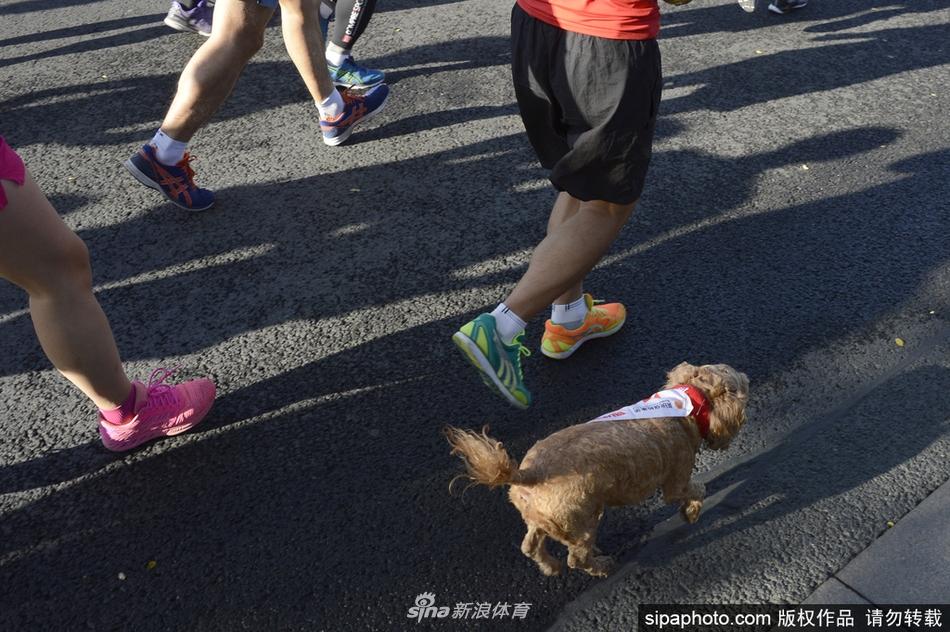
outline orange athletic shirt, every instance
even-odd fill
[[[517,0],[517,4],[528,14],[537,19],[567,31],[611,39],[632,40],[655,39],[659,31],[659,9],[656,0]]]

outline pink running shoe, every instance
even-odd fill
[[[188,381],[175,386],[169,386],[163,382],[175,371],[157,367],[151,375],[147,385],[137,381],[132,382],[137,392],[135,418],[123,424],[111,424],[100,416],[99,424],[100,436],[106,448],[112,451],[127,451],[155,438],[180,434],[189,430],[202,421],[212,407],[216,390],[213,382],[205,378]]]

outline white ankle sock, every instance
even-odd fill
[[[344,63],[345,60],[351,56],[350,52],[332,43],[330,43],[327,47],[325,54],[327,63],[334,66],[339,66]]]
[[[519,316],[512,311],[503,303],[500,303],[490,315],[495,316],[496,326],[496,330],[502,341],[507,345],[511,345],[515,337],[524,331],[526,324]]]
[[[323,101],[315,103],[320,113],[321,118],[325,119],[330,118],[335,118],[342,113],[345,105],[341,94],[335,89],[332,94]]]
[[[584,295],[582,297],[568,304],[553,304],[551,318],[552,322],[568,329],[575,329],[583,324],[585,318],[588,312],[586,301]]]
[[[151,142],[156,148],[155,155],[157,160],[161,163],[167,165],[175,165],[183,159],[185,151],[188,143],[175,140],[159,129],[154,136]]]

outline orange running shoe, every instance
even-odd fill
[[[541,352],[546,356],[553,359],[565,359],[572,355],[583,343],[590,339],[606,337],[614,334],[621,328],[625,321],[626,315],[625,307],[619,303],[605,303],[593,299],[590,294],[585,293],[584,298],[587,306],[588,312],[582,325],[575,329],[568,329],[549,320],[546,321],[541,343]]]

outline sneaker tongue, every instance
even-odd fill
[[[162,410],[174,407],[178,405],[178,400],[173,387],[166,384],[158,384],[147,388],[145,400],[142,404],[142,409],[149,408],[147,409]]]

